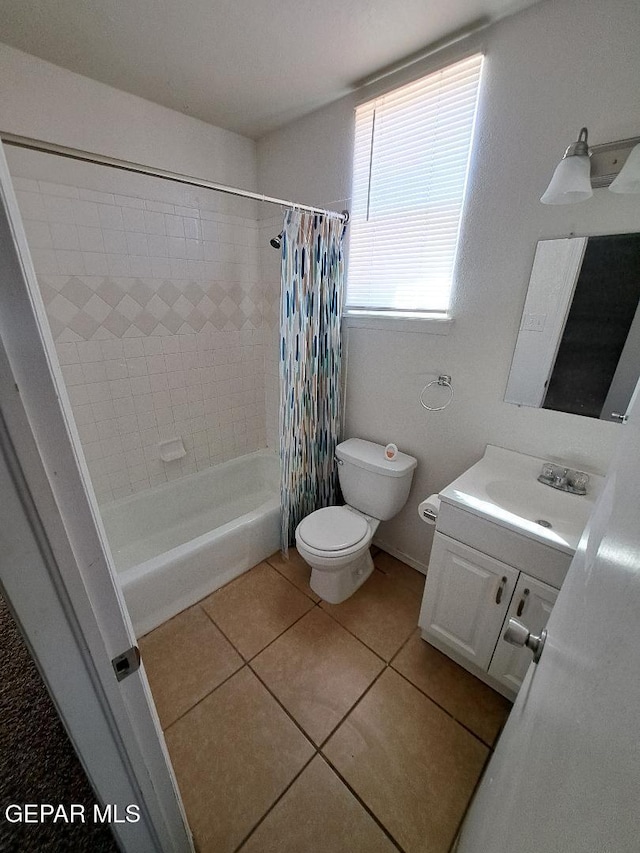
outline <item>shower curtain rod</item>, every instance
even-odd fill
[[[139,174],[144,174],[176,182],[221,192],[227,194],[285,206],[289,208],[317,213],[341,220],[347,223],[349,219],[349,211],[338,212],[302,204],[241,189],[173,172],[102,155],[10,133],[0,132],[0,139],[3,143],[17,147],[40,151],[82,161],[93,163]]]

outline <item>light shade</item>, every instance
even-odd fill
[[[591,169],[589,157],[585,155],[579,156],[574,155],[563,158],[558,165],[546,191],[540,199],[542,203],[559,205],[576,203],[590,198],[593,194],[590,176]]]
[[[640,144],[637,144],[631,151],[624,165],[619,173],[609,187],[610,191],[623,194],[627,193],[631,194],[640,193]]]

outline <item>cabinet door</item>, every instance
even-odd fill
[[[430,560],[419,624],[422,629],[483,669],[488,667],[502,623],[519,576],[516,569],[436,532]]]
[[[519,577],[511,604],[506,615],[488,672],[512,690],[517,692],[532,661],[532,655],[529,649],[516,647],[504,641],[503,636],[510,617],[518,619],[534,634],[539,635],[546,624],[558,594],[558,590],[523,573]]]

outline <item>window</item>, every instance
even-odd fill
[[[348,311],[369,311],[392,316],[429,315],[448,312],[449,303],[478,96],[483,55],[475,55],[366,103],[356,109],[353,188],[346,306]]]

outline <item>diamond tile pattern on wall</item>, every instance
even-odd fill
[[[77,183],[59,183],[60,159],[28,151],[21,175],[12,175],[38,282],[94,487],[100,502],[121,498],[265,446],[264,288],[259,270],[257,206],[243,199],[230,199],[212,191],[197,190],[197,205],[192,190],[149,176],[138,176],[138,195],[130,194],[130,176],[103,167],[66,163],[65,177],[77,175]],[[168,465],[159,459],[159,442],[179,437],[184,441],[186,458]],[[27,172],[27,163],[40,178],[46,173],[49,180],[34,180]]]
[[[42,275],[38,278],[43,288],[43,297],[54,336],[57,341],[69,330],[82,339],[151,335],[190,334],[202,331],[205,327],[221,331],[260,328],[262,320],[260,286],[254,283],[243,288],[239,285],[231,285],[227,291],[218,283],[206,284],[187,280],[181,290],[171,280],[85,276],[50,276]]]

